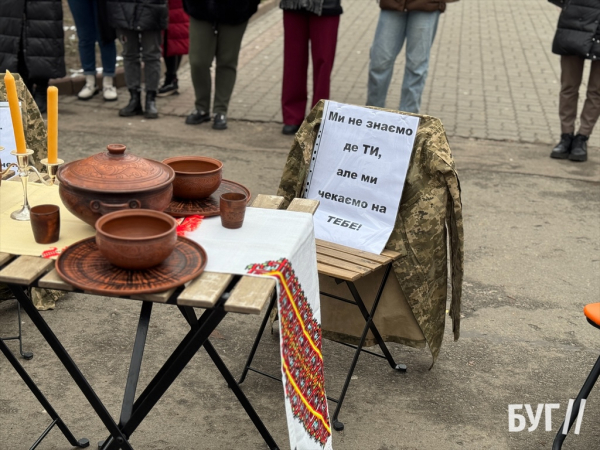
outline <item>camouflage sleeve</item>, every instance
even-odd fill
[[[18,74],[13,74],[15,78],[18,98],[22,105],[24,130],[27,147],[34,151],[33,158],[34,164],[37,169],[41,171],[42,167],[39,161],[45,157],[47,144],[45,123],[33,98],[21,78]],[[0,101],[7,101],[6,90],[4,83],[4,77],[0,75]],[[11,152],[14,149],[6,149]]]
[[[459,179],[455,169],[455,165],[447,139],[441,121],[439,121],[439,129],[432,144],[436,148],[434,164],[434,169],[443,175],[448,193],[446,212],[446,224],[448,231],[450,254],[451,284],[452,290],[451,303],[449,313],[453,323],[454,340],[458,340],[460,335],[460,319],[463,275],[464,269],[464,240],[461,193]]]
[[[464,268],[464,253],[463,246],[464,242],[463,225],[462,208],[460,196],[460,187],[457,176],[447,173],[446,178],[450,194],[448,212],[448,220],[450,236],[452,298],[449,314],[453,322],[454,339],[458,341],[460,334],[460,318],[463,274]]]

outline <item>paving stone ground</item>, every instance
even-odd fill
[[[463,0],[449,5],[447,10],[441,17],[432,53],[429,75],[423,97],[421,112],[441,118],[449,136],[553,144],[559,137],[558,101],[560,73],[560,57],[551,53],[551,44],[560,10],[544,0],[505,0],[498,2],[487,0]],[[283,57],[283,30],[281,10],[275,7],[250,23],[244,39],[238,67],[238,77],[230,106],[229,118],[241,120],[282,122],[280,100]],[[365,103],[370,48],[378,19],[379,9],[375,0],[343,0],[344,12],[341,18],[336,59],[332,77],[331,97],[337,101],[360,105]],[[194,95],[187,63],[180,68],[180,95],[159,100],[161,114],[185,116],[193,109]],[[398,108],[405,56],[404,50],[397,59],[386,107]],[[587,63],[580,95],[580,111],[585,96],[589,67]],[[117,109],[126,103],[127,92],[122,90],[119,101],[105,106]],[[590,138],[590,146],[600,146],[600,132]]]

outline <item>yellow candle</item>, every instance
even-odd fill
[[[52,164],[57,162],[58,134],[58,89],[51,85],[47,90],[47,153],[48,163]]]
[[[15,139],[18,154],[19,153],[26,153],[26,146],[21,115],[14,76],[7,70],[4,78],[7,94]]]

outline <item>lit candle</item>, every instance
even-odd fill
[[[21,115],[14,76],[7,70],[4,78],[7,94],[15,139],[18,154],[19,153],[26,153],[26,144],[23,129]]]
[[[58,89],[54,85],[47,88],[47,157],[49,165],[57,162],[58,134]]]

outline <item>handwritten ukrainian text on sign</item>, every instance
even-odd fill
[[[2,163],[1,168],[4,169],[11,163],[17,163],[16,156],[10,154],[11,151],[16,150],[16,145],[10,112],[8,102],[0,102],[0,147],[4,147],[4,151],[0,152],[0,159]]]
[[[405,115],[327,101],[324,110],[323,120],[314,147],[304,193],[305,198],[320,200],[320,205],[315,215],[315,234],[317,238],[378,254],[383,250],[394,227],[407,171],[420,118]]]

